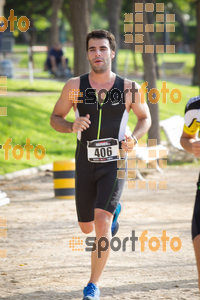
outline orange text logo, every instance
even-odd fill
[[[3,16],[0,16],[0,23],[2,22],[4,23],[3,26],[0,26],[0,32],[4,32],[7,29],[8,25],[8,21],[10,22],[10,32],[14,32],[14,23],[16,20],[17,22],[17,26],[18,28],[21,32],[25,32],[29,29],[30,25],[30,21],[29,20],[26,16],[22,16],[17,20],[17,16],[14,15],[14,11],[12,8],[10,11],[10,17],[9,15],[8,20]]]

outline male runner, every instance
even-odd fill
[[[132,81],[120,77],[111,71],[111,62],[115,55],[115,49],[116,45],[114,36],[109,32],[102,30],[94,30],[87,35],[86,42],[87,57],[91,66],[91,72],[82,76],[70,79],[64,87],[60,97],[54,108],[51,118],[51,126],[56,130],[63,133],[77,132],[76,167],[76,205],[79,224],[82,231],[87,234],[95,230],[97,242],[102,237],[106,237],[110,242],[111,236],[111,227],[115,210],[119,207],[118,203],[121,195],[125,180],[117,178],[116,147],[119,141],[119,146],[126,152],[131,151],[135,145],[138,139],[142,137],[148,130],[151,124],[151,119],[147,104],[141,101],[141,92],[136,91],[141,87],[135,82],[134,97],[134,102],[130,91],[125,95],[125,89],[132,89]],[[99,290],[97,286],[102,272],[106,264],[110,252],[110,248],[106,251],[101,253],[101,258],[97,258],[97,251],[91,253],[91,276],[87,286],[84,289],[84,300],[98,300],[100,295]],[[137,118],[137,123],[132,135],[128,137],[123,141],[125,137],[125,130],[128,118],[128,113],[132,109]],[[69,98],[69,94],[74,89],[78,89],[84,94],[77,99],[84,103],[73,103]],[[65,118],[73,106],[76,118],[73,123],[66,121]]]
[[[200,140],[198,140],[198,133],[200,129],[200,96],[197,96],[190,99],[187,104],[185,110],[185,123],[180,141],[183,148],[187,151],[194,154],[196,157],[200,157]],[[200,290],[200,173],[199,178],[197,184],[197,189],[194,209],[192,223],[192,235],[194,250],[195,252],[199,279],[198,280]]]

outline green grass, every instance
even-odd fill
[[[167,94],[167,102],[166,104],[162,103],[162,93],[159,102],[160,120],[165,119],[173,115],[179,115],[184,116],[185,105],[190,98],[199,94],[199,89],[198,87],[186,86],[166,81],[167,85],[167,88],[169,88],[170,92],[174,89],[179,89],[182,95],[182,99],[181,100],[178,104],[174,104],[170,99],[170,93]],[[159,80],[157,82],[157,88],[160,92],[161,90],[163,81]]]
[[[192,74],[192,70],[195,64],[195,56],[193,53],[187,54],[181,54],[177,53],[173,54],[168,54],[166,53],[162,55],[157,53],[157,57],[159,66],[161,65],[163,61],[168,62],[185,62],[185,66],[183,70],[183,73],[189,75],[187,74]],[[124,50],[120,49],[119,52],[117,59],[118,67],[118,71],[120,72],[124,72],[124,68],[126,59],[128,60],[128,72],[131,73],[135,70],[134,61],[134,55],[135,55],[138,68],[138,71],[143,72],[143,64],[142,55],[138,53],[134,54],[132,50]],[[166,74],[168,74],[177,73],[173,70],[174,71],[168,71],[167,69]]]
[[[118,71],[120,72],[124,72],[125,62],[127,58],[128,64],[128,72],[131,73],[133,72],[134,68],[134,62],[133,55],[133,51],[129,50],[120,49],[117,56],[117,63]],[[136,55],[136,59],[138,67],[138,71],[141,71],[142,73],[143,68],[143,64],[142,55],[138,53],[134,55]]]
[[[190,98],[195,96],[199,94],[199,89],[196,85],[196,87],[190,86],[186,86],[171,82],[167,81],[166,82],[166,88],[170,89],[169,90],[167,94],[166,103],[163,103],[163,95],[161,92],[162,87],[164,81],[160,80],[157,80],[157,90],[159,91],[160,95],[159,106],[159,110],[160,120],[162,120],[170,117],[171,116],[176,115],[174,114],[181,115],[183,118],[184,114],[185,106],[187,102]],[[176,104],[172,102],[170,98],[170,94],[173,89],[177,89],[180,91],[182,96],[180,102]],[[138,80],[137,80],[137,81],[141,86],[144,81]],[[176,98],[177,97],[175,93],[174,98]],[[134,80],[134,79],[135,78],[131,79]]]
[[[33,54],[34,68],[38,69],[42,69],[43,71],[45,60],[46,62],[47,54],[43,52],[41,53],[37,53],[37,52]],[[73,52],[73,48],[69,47],[68,47],[64,49],[64,54],[69,60],[69,67],[72,68],[73,68],[73,58],[74,56]],[[19,55],[23,58],[20,60],[19,67],[22,68],[28,68],[28,54],[24,52]]]
[[[57,132],[50,127],[50,116],[56,101],[57,101],[59,94],[57,96],[17,97],[1,97],[1,105],[8,107],[8,117],[0,117],[0,127],[1,137],[0,144],[4,144],[8,138],[12,138],[12,148],[19,143],[23,148],[26,143],[26,138],[30,138],[30,142],[34,147],[39,144],[43,145],[46,150],[46,155],[41,161],[35,158],[32,150],[31,149],[30,160],[26,160],[26,154],[24,149],[24,157],[20,160],[15,160],[12,156],[12,151],[9,149],[9,160],[4,160],[4,150],[0,149],[0,174],[4,174],[8,172],[11,172],[25,168],[42,164],[50,163],[56,160],[62,160],[72,158],[74,157],[75,149],[76,134],[62,134]],[[67,119],[70,121],[74,120],[74,115],[71,111]]]
[[[7,117],[0,117],[0,144],[3,145],[8,138],[12,138],[12,148],[19,143],[23,148],[26,143],[26,138],[30,138],[30,142],[34,147],[39,144],[43,145],[46,150],[46,154],[42,161],[38,160],[34,157],[33,150],[31,152],[30,160],[26,160],[26,152],[21,160],[15,160],[12,156],[12,151],[9,149],[9,160],[4,160],[4,150],[0,148],[0,174],[3,174],[30,167],[53,162],[56,160],[61,160],[74,158],[75,152],[76,134],[62,134],[57,132],[50,127],[49,122],[50,116],[54,106],[65,83],[45,80],[35,80],[34,85],[30,85],[29,80],[16,80],[8,79],[8,91],[36,91],[40,92],[45,91],[52,91],[59,92],[49,96],[45,95],[31,96],[18,96],[14,97],[6,96],[1,96],[0,106],[9,108]],[[167,82],[167,87],[170,91],[175,88],[179,89],[182,94],[182,100],[177,104],[175,104],[170,101],[170,96],[168,93],[166,105],[162,103],[162,94],[159,102],[160,116],[160,120],[165,119],[175,114],[183,116],[184,112],[185,106],[189,98],[198,94],[199,92],[197,87],[184,86],[169,82]],[[136,118],[131,111],[129,118],[128,124],[132,130],[136,123]],[[74,121],[74,112],[71,111],[68,117],[68,121]],[[162,81],[157,81],[157,89],[161,92],[162,85]],[[165,139],[163,132],[161,135],[162,139]]]
[[[163,96],[161,92],[163,81],[159,80],[157,80],[157,88],[160,94],[159,107],[159,116],[160,120],[163,120],[168,118],[174,115],[179,115],[183,117],[184,115],[185,106],[187,102],[190,98],[199,94],[199,88],[197,87],[185,86],[178,84],[166,81],[167,86],[165,86],[169,89],[169,93],[167,93],[167,103],[163,103]],[[175,104],[170,99],[170,94],[173,89],[179,89],[182,95],[182,98],[179,103]],[[136,120],[135,121],[135,116],[131,117],[134,114],[131,112],[129,119],[129,127],[134,128]],[[167,140],[163,131],[161,131],[161,139],[162,141]],[[136,81],[141,85],[142,85],[143,81]],[[176,95],[173,96],[176,97]]]
[[[7,90],[10,91],[28,91],[47,92],[61,92],[62,88],[63,88],[65,83],[51,80],[34,80],[34,84],[30,84],[29,80],[27,80],[7,79]]]
[[[162,61],[169,62],[185,62],[185,66],[183,72],[184,75],[192,74],[192,71],[195,64],[195,56],[193,53],[185,54],[180,53],[170,54],[165,53],[163,54],[157,54],[158,64],[161,65]],[[117,61],[118,72],[124,72],[125,62],[128,58],[128,72],[132,74],[135,70],[134,61],[133,57],[134,57],[133,51],[131,50],[120,49],[118,52]],[[34,61],[34,68],[38,68],[43,70],[44,65],[47,55],[46,53],[34,53],[33,57]],[[72,47],[65,47],[64,50],[65,55],[69,60],[69,67],[73,70],[73,65],[74,53]],[[22,53],[24,54],[19,54],[22,58],[19,64],[19,67],[24,68],[28,68],[28,56],[26,52]],[[138,71],[143,72],[143,63],[142,56],[139,52],[135,54],[138,67]],[[16,45],[15,50],[21,48],[26,51],[26,46]],[[43,72],[42,77],[47,77],[49,76],[47,72]],[[167,70],[165,74],[171,74],[176,72]],[[36,75],[41,76],[41,73]]]

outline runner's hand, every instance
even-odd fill
[[[196,157],[200,157],[200,141],[196,141],[192,143],[192,152],[195,156]]]
[[[90,119],[89,121],[90,115],[88,114],[87,113],[86,117],[79,117],[75,120],[73,124],[72,129],[73,132],[82,131],[87,129],[91,123]]]
[[[126,137],[126,141],[122,141],[121,144],[122,142],[122,149],[126,152],[131,152],[135,146],[135,144],[136,144],[134,139],[130,136],[124,136]]]

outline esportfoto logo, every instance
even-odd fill
[[[174,237],[170,239],[166,234],[166,230],[162,230],[162,235],[159,240],[159,238],[154,236],[149,239],[146,235],[148,234],[148,229],[142,232],[139,238],[135,234],[135,230],[132,230],[132,234],[130,238],[126,237],[122,240],[117,237],[113,237],[109,243],[108,239],[105,237],[101,237],[97,242],[96,237],[88,237],[84,240],[87,247],[85,247],[85,252],[97,252],[97,257],[101,259],[101,253],[107,251],[110,246],[111,250],[116,252],[122,250],[122,252],[126,252],[126,249],[128,242],[131,244],[131,249],[133,253],[135,250],[135,245],[136,241],[140,240],[140,252],[145,252],[148,247],[150,251],[155,252],[161,248],[163,252],[167,252],[167,244],[173,252],[177,252],[181,249],[182,245],[182,240],[178,237]],[[73,237],[69,242],[69,248],[73,251],[84,251],[84,241],[78,237]],[[145,244],[146,241],[149,244]],[[169,242],[169,245],[166,243]],[[162,242],[162,247],[161,245]]]
[[[10,17],[9,15],[8,20],[3,16],[0,16],[0,23],[4,22],[3,23],[3,26],[0,26],[0,32],[4,32],[8,27],[8,21],[10,22],[10,32],[14,32],[14,22],[17,21],[17,25],[18,29],[22,32],[26,32],[29,29],[30,25],[30,21],[26,16],[22,16],[17,20],[17,16],[14,15],[14,11],[12,8],[10,11]]]
[[[19,160],[23,158],[24,154],[25,151],[26,153],[26,159],[29,160],[30,160],[30,150],[32,150],[36,159],[41,160],[43,159],[46,153],[46,150],[44,146],[39,144],[35,147],[35,149],[31,143],[30,145],[30,138],[26,138],[26,145],[25,143],[24,148],[20,145],[16,145],[12,148],[11,144],[10,143],[12,142],[12,138],[8,138],[3,145],[4,146],[0,145],[0,149],[3,149],[4,151],[4,158],[5,160],[9,160],[9,150],[13,151],[12,152],[12,155],[14,159]],[[40,152],[40,153],[38,152],[39,150]],[[34,148],[34,151],[33,149]]]
[[[103,102],[103,106],[110,100],[114,106],[121,103],[125,105],[126,98],[126,94],[130,92],[132,96],[132,103],[135,103],[135,93],[140,93],[140,99],[141,103],[145,103],[145,99],[144,95],[147,94],[149,101],[153,104],[157,104],[160,100],[162,94],[162,103],[165,104],[167,103],[167,97],[169,93],[171,103],[178,104],[182,98],[182,94],[179,88],[175,88],[170,91],[165,81],[162,82],[162,87],[160,91],[156,88],[151,88],[153,89],[148,90],[148,81],[141,83],[141,88],[137,89],[133,81],[131,89],[125,89],[122,94],[119,89],[115,88],[110,91],[103,88],[99,90],[97,95],[95,89],[91,88],[86,89],[83,96],[83,92],[80,92],[80,89],[72,89],[69,93],[69,99],[74,103],[83,103],[83,99],[85,98],[85,104],[97,104],[97,109],[99,108],[99,104],[96,97],[98,97],[99,102]],[[105,100],[104,97],[105,93],[106,95]],[[103,94],[103,99],[102,97]]]

